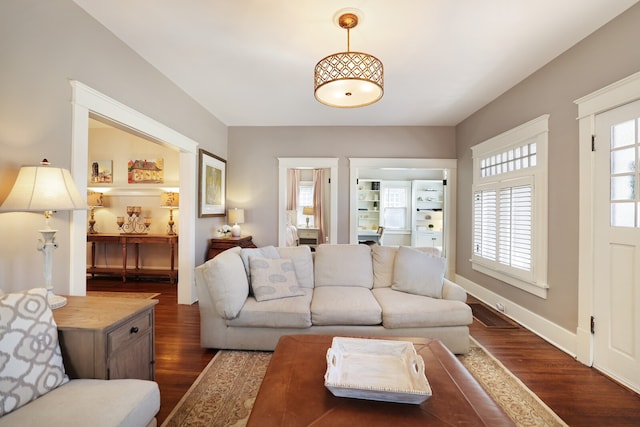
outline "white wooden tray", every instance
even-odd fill
[[[419,404],[423,402],[431,396],[432,392],[424,372],[424,361],[416,352],[412,343],[404,341],[334,337],[331,346],[327,352],[327,370],[325,374],[325,385],[335,396],[402,403]]]

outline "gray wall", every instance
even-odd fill
[[[388,158],[456,158],[454,127],[229,127],[229,164],[227,169],[228,206],[245,208],[245,223],[242,228],[244,233],[253,235],[256,245],[278,244],[277,220],[278,210],[278,157],[339,157],[338,222],[338,243],[349,243],[349,157]]]
[[[22,165],[35,164],[45,157],[55,166],[69,168],[71,155],[71,79],[78,80],[97,90],[199,142],[202,147],[222,157],[227,155],[226,127],[70,0],[3,0],[0,5],[0,202],[4,200]],[[17,290],[42,285],[42,255],[35,250],[40,229],[44,227],[42,214],[4,213],[0,215],[0,235],[4,236],[0,249],[0,288],[4,291]],[[52,227],[58,229],[59,248],[54,253],[53,281],[56,292],[68,292],[69,266],[69,213],[61,212],[54,217]],[[212,236],[213,232],[224,219],[212,218],[196,220],[196,236]],[[196,241],[196,253],[203,261],[206,250],[206,238],[198,237]]]
[[[573,332],[577,329],[578,297],[578,184],[578,138],[577,107],[572,101],[640,70],[640,3],[569,50],[516,86],[456,126],[459,182],[458,195],[457,273],[555,323]],[[549,151],[549,238],[548,257],[548,282],[551,287],[546,301],[472,270],[469,260],[471,256],[471,207],[472,161],[470,147],[485,140],[546,113],[550,114]]]

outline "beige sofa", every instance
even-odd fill
[[[471,309],[466,303],[466,292],[462,287],[444,278],[445,260],[436,254],[414,248],[340,244],[336,245],[322,244],[312,256],[308,246],[246,249],[232,248],[196,268],[195,276],[201,319],[201,345],[206,348],[231,349],[273,350],[282,334],[327,334],[337,336],[374,336],[425,337],[439,339],[455,354],[467,353],[469,346],[469,325],[472,321]]]
[[[39,288],[0,296],[0,426],[105,427],[135,427],[156,426],[156,415],[160,406],[160,395],[157,382],[131,379],[113,380],[78,379],[69,380],[66,374],[59,345],[56,325],[46,299],[46,289]]]

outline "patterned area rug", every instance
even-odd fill
[[[169,415],[161,427],[180,427],[211,426],[240,427],[245,426],[259,388],[271,358],[271,352],[231,351],[219,351]],[[457,357],[464,365],[513,420],[517,426],[567,426],[564,422],[519,380],[472,338],[470,353]]]

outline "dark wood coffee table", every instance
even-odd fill
[[[492,398],[488,395],[471,375],[440,341],[420,338],[403,338],[414,343],[416,350],[424,359],[426,375],[431,386],[433,395],[420,405],[394,403],[335,397],[324,385],[324,375],[326,371],[326,352],[332,342],[332,336],[318,335],[289,335],[281,338],[276,348],[256,399],[247,426],[350,426],[449,426],[513,426],[514,424]]]

